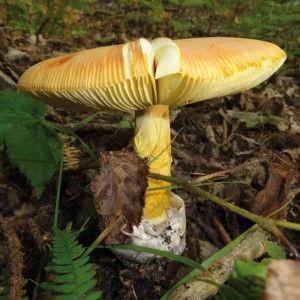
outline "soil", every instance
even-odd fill
[[[300,64],[299,58],[287,60],[287,70],[284,75],[278,73],[256,88],[241,94],[202,102],[174,109],[172,113],[172,131],[173,175],[179,177],[192,180],[203,175],[224,171],[223,176],[212,178],[204,188],[212,193],[250,210],[254,206],[257,193],[265,188],[270,173],[268,164],[279,155],[287,158],[293,163],[294,175],[289,181],[287,191],[289,197],[294,194],[294,200],[288,207],[287,220],[300,223],[299,165],[300,161],[300,94],[298,73]],[[43,269],[49,260],[46,244],[51,240],[51,230],[56,187],[56,177],[51,181],[41,199],[37,200],[32,196],[32,191],[26,180],[17,169],[8,164],[6,154],[2,151],[0,164],[5,167],[5,173],[0,174],[0,212],[6,216],[17,215],[21,216],[31,210],[39,234],[29,236],[20,232],[25,258],[25,266],[24,277],[30,279],[27,284],[28,295],[32,295],[35,286],[34,281],[43,282],[47,276]],[[91,254],[93,266],[97,273],[97,287],[102,290],[104,299],[157,299],[184,275],[188,272],[189,268],[165,259],[156,259],[143,265],[121,260],[108,250],[100,249]],[[91,15],[85,17],[107,23],[108,29],[95,39],[96,25],[91,26],[90,34],[86,37],[69,42],[47,39],[44,44],[37,45],[30,43],[30,36],[26,33],[19,32],[11,28],[1,28],[3,35],[0,48],[0,62],[14,80],[29,66],[43,59],[66,52],[103,45],[107,40],[111,44],[120,43],[140,36],[153,37],[156,28],[145,28],[141,25],[135,32],[109,21],[109,17],[103,18],[103,10],[112,18],[107,8],[103,7]],[[212,203],[181,190],[175,191],[185,200],[187,216],[187,246],[183,255],[200,262],[228,243],[228,237],[232,240],[250,226],[250,222],[224,210]],[[87,246],[99,235],[98,221],[94,206],[90,183],[98,170],[89,165],[87,157],[82,148],[80,162],[76,170],[69,170],[64,173],[62,188],[59,222],[61,228],[72,222],[73,228],[78,229],[90,218],[79,238],[80,242]],[[124,148],[131,149],[131,139],[133,135],[133,127],[122,128],[119,121],[126,120],[133,124],[133,115],[116,113],[104,114],[99,115],[78,133],[92,148],[97,155],[104,150],[120,150]],[[47,120],[70,126],[88,115],[80,114],[49,107]],[[247,128],[247,118],[259,115],[273,116],[251,128]],[[285,237],[300,251],[300,241],[295,232],[284,230]],[[11,60],[7,56],[11,47],[24,53]],[[5,264],[6,245],[0,240],[3,256],[0,250],[0,264]],[[167,35],[172,38],[174,33],[160,29],[160,35]],[[1,88],[8,87],[3,82]],[[37,299],[43,299],[42,293]],[[75,141],[76,146],[80,147],[79,143]]]

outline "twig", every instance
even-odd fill
[[[225,244],[229,244],[231,241],[231,239],[229,235],[225,229],[223,225],[219,220],[217,217],[213,217],[213,219],[212,220],[218,231],[220,236],[221,236],[222,239]]]
[[[168,299],[181,300],[179,299],[199,300],[204,299],[218,292],[218,286],[208,283],[207,280],[220,284],[224,283],[228,279],[234,268],[234,261],[238,258],[242,258],[255,259],[263,255],[266,251],[265,241],[270,239],[271,235],[262,229],[256,226],[256,230],[251,232],[237,245],[232,250],[210,266],[210,267],[201,273],[186,284],[180,286],[172,292]]]
[[[16,88],[16,84],[10,77],[0,70],[0,79],[1,79],[5,82],[11,87]]]
[[[241,138],[249,143],[255,144],[259,146],[262,146],[262,144],[253,139],[237,133],[232,133],[229,138],[230,141],[234,135],[235,136],[236,136]]]
[[[222,116],[223,120],[223,140],[222,144],[218,145],[218,147],[222,147],[223,146],[228,147],[228,132],[227,117],[224,110],[225,109],[221,109],[218,111],[221,116]]]
[[[211,179],[213,179],[217,177],[224,177],[228,174],[230,174],[237,170],[233,169],[228,169],[226,170],[220,171],[202,176],[196,178],[192,180],[193,185],[196,185],[203,182],[207,181]]]
[[[116,216],[116,217],[112,219],[110,223],[108,225],[100,234],[94,241],[86,251],[85,254],[88,255],[95,249],[98,247],[98,246],[107,236],[120,220],[121,218],[121,216]]]

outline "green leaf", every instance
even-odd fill
[[[183,5],[188,6],[200,6],[198,7],[207,6],[212,6],[212,4],[210,0],[184,0]]]
[[[235,270],[231,277],[228,281],[219,288],[219,293],[216,298],[218,300],[253,300],[260,299],[262,295],[264,288],[264,281],[266,276],[267,270],[267,265],[263,263],[259,263],[251,260],[237,259],[234,266]]]
[[[289,127],[287,121],[282,118],[273,115],[267,112],[233,112],[233,117],[236,117],[240,119],[240,121],[245,123],[246,128],[250,129],[257,128],[259,127],[267,124],[276,126],[279,130],[285,130]]]
[[[265,279],[267,272],[267,265],[250,260],[242,259],[238,259],[236,260],[235,261],[235,268],[236,276],[238,277],[242,277],[255,276],[262,279]]]
[[[255,300],[260,299],[264,288],[264,281],[261,279],[254,276],[248,276],[250,277],[230,278],[227,283],[222,285],[219,289],[219,293],[216,298],[218,300]]]
[[[53,244],[51,248],[53,258],[47,269],[54,273],[54,276],[51,282],[43,283],[42,288],[48,291],[57,299],[65,300],[68,299],[90,299],[92,300],[101,299],[101,293],[97,292],[91,291],[96,284],[95,273],[92,269],[92,266],[89,262],[90,258],[84,251],[86,250],[76,241],[76,233],[67,228],[63,230],[54,227],[54,237]]]
[[[245,297],[233,288],[230,286],[224,284],[220,287],[219,294],[217,298],[219,300],[226,300],[230,299],[241,300],[245,300]]]
[[[286,254],[285,250],[281,246],[276,243],[270,241],[266,241],[265,243],[268,255],[272,258],[277,259],[286,259]]]
[[[46,185],[57,169],[61,156],[61,141],[54,131],[50,130],[44,117],[47,106],[32,99],[28,96],[19,92],[10,90],[0,91],[0,143],[6,144],[8,156],[12,164],[15,164],[27,178],[36,190],[37,196],[40,196]]]
[[[232,251],[241,241],[255,230],[256,230],[256,226],[254,226],[239,236],[234,240],[230,243],[218,251],[213,255],[203,262],[202,261],[201,265],[202,268],[206,268]],[[173,291],[180,286],[187,283],[202,272],[201,270],[195,268],[185,276],[182,278],[163,295],[160,299],[161,300],[167,300]]]
[[[43,117],[47,110],[46,105],[33,99],[25,94],[24,93],[12,90],[7,89],[0,92],[0,110],[1,112],[5,110],[14,113],[18,114],[21,113],[27,114],[33,117]]]
[[[68,282],[72,280],[74,275],[79,278],[81,282],[87,281],[88,278],[93,278],[94,274],[94,272],[89,272],[91,268],[91,264],[86,264],[86,265],[73,271],[73,273],[62,274],[58,276],[55,276],[53,280],[51,280],[55,283],[61,283]]]
[[[121,119],[123,120],[119,121],[118,126],[119,128],[124,129],[128,129],[132,128],[132,125],[130,121],[126,119]]]
[[[246,128],[251,129],[256,128],[263,125],[270,123],[271,123],[271,119],[269,118],[272,116],[268,113],[262,112],[255,113],[249,112],[236,112],[235,115],[239,118],[241,122],[245,123]]]
[[[84,300],[94,300],[101,299],[102,297],[102,293],[100,292],[94,292],[90,294],[86,297],[86,299]]]

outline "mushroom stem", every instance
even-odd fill
[[[136,113],[136,128],[134,140],[134,148],[137,155],[147,160],[149,166],[150,172],[168,176],[171,176],[171,150],[170,129],[169,106],[165,105],[156,105],[147,108]],[[152,223],[162,223],[167,218],[166,210],[170,205],[170,198],[171,192],[168,188],[171,184],[152,178],[148,178],[148,189],[145,195],[145,201],[143,213],[143,219],[149,221]]]

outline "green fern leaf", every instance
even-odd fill
[[[61,230],[56,228],[54,231],[54,238],[53,245],[51,249],[53,256],[52,261],[46,269],[54,274],[54,278],[50,282],[41,284],[43,288],[55,295],[55,299],[67,300],[68,299],[86,299],[95,300],[101,298],[101,292],[93,292],[89,291],[96,285],[95,273],[92,269],[92,266],[89,262],[89,256],[85,254],[85,250],[83,246],[78,243],[76,239],[76,234],[69,229]]]
[[[15,164],[28,179],[36,190],[37,196],[40,196],[45,186],[56,170],[61,156],[61,141],[54,131],[51,130],[44,118],[47,106],[34,100],[22,93],[10,90],[0,91],[0,143],[5,144],[7,148],[7,152],[11,163]]]

